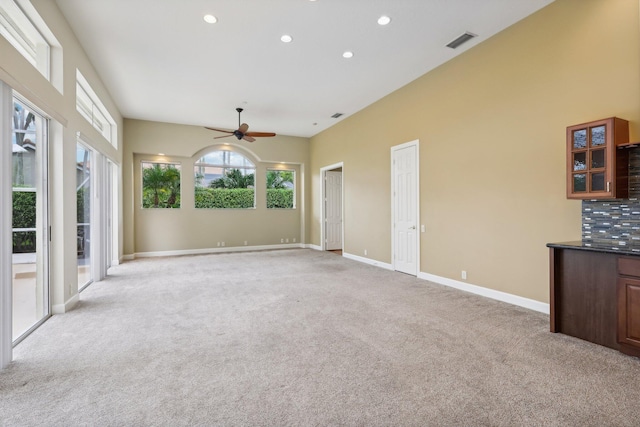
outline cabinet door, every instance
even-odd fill
[[[615,150],[618,145],[628,142],[628,122],[614,117],[573,126],[567,127],[567,197],[571,199],[595,199],[626,198],[628,193],[628,153],[624,150]]]
[[[635,279],[620,277],[618,280],[617,298],[618,296],[618,343],[625,344],[640,349],[640,279]]]

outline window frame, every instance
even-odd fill
[[[48,80],[51,81],[51,58],[52,44],[42,32],[49,32],[48,28],[43,31],[33,22],[34,20],[25,10],[24,6],[14,0],[0,0],[0,34],[30,63]]]
[[[293,186],[292,190],[293,194],[292,201],[293,206],[289,208],[285,208],[271,207],[268,206],[268,194],[266,200],[265,198],[266,204],[266,208],[276,210],[293,210],[297,209],[297,205],[296,201],[297,197],[297,183],[296,170],[293,168],[272,168],[266,168],[265,179],[265,189],[268,193],[269,188],[267,186],[268,183],[267,176],[269,172],[291,172],[293,176],[293,183],[292,181]]]
[[[101,135],[115,148],[118,149],[117,136],[117,124],[89,83],[79,70],[76,69],[76,109],[91,125]]]
[[[161,160],[140,160],[140,208],[143,210],[163,210],[167,209],[172,210],[178,210],[182,208],[182,174],[183,176],[182,165],[180,162]],[[179,187],[178,191],[179,201],[179,205],[175,207],[169,206],[159,207],[161,206],[145,206],[144,199],[144,164],[157,165],[174,166],[179,172]]]
[[[199,188],[210,189],[209,185],[215,180],[211,180],[204,185],[198,185],[198,175],[207,176],[201,173],[203,168],[216,168],[221,169],[222,173],[221,177],[226,176],[227,172],[234,169],[243,171],[243,176],[249,175],[246,171],[252,171],[253,177],[253,185],[244,188],[253,189],[253,206],[249,207],[201,207],[197,206],[197,200],[194,200],[194,209],[208,209],[225,210],[232,209],[248,210],[257,208],[257,190],[256,181],[258,168],[256,162],[243,153],[234,150],[217,147],[205,153],[194,162],[194,194]],[[222,153],[222,163],[217,163],[213,162],[211,163],[201,161],[207,157],[218,152]],[[243,161],[244,165],[238,165],[231,162],[233,156],[240,156]]]

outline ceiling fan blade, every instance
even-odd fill
[[[213,128],[209,127],[204,127],[207,129],[215,131],[228,133],[232,134],[235,132],[233,131],[232,131],[220,129]]]
[[[241,139],[243,139],[249,142],[253,142],[256,140],[250,136],[246,135]]]
[[[271,132],[248,132],[244,134],[246,135],[254,137],[271,137],[276,136],[276,134]]]
[[[248,124],[244,123],[242,123],[239,127],[238,131],[243,134],[247,134],[246,133],[249,127]]]
[[[213,138],[216,139],[225,138],[230,137],[235,135],[231,134],[229,135],[227,135],[215,137]]]

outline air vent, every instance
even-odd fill
[[[448,47],[454,49],[458,48],[461,45],[475,37],[477,37],[477,35],[469,32],[465,32],[465,33],[458,37],[457,38],[446,45]]]
[[[338,118],[342,116],[344,114],[342,113],[336,113],[332,115],[331,118]]]

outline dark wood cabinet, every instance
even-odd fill
[[[629,355],[640,357],[640,256],[627,256],[611,250],[601,250],[582,246],[580,242],[549,245],[550,254],[550,330],[572,336],[618,350]]]
[[[640,260],[636,259],[622,257],[618,259],[618,268],[619,274],[617,290],[617,314],[618,322],[617,327],[618,337],[618,341],[623,348],[623,350],[629,348],[640,351]]]
[[[583,250],[551,248],[550,314],[551,332],[558,332],[612,348],[619,349],[617,341],[616,287],[617,267],[615,255]]]
[[[567,141],[567,198],[574,199],[603,199],[628,198],[628,158],[629,154],[627,150],[618,150],[617,147],[629,143],[629,130],[628,121],[615,117],[600,120],[567,127],[566,135]]]

